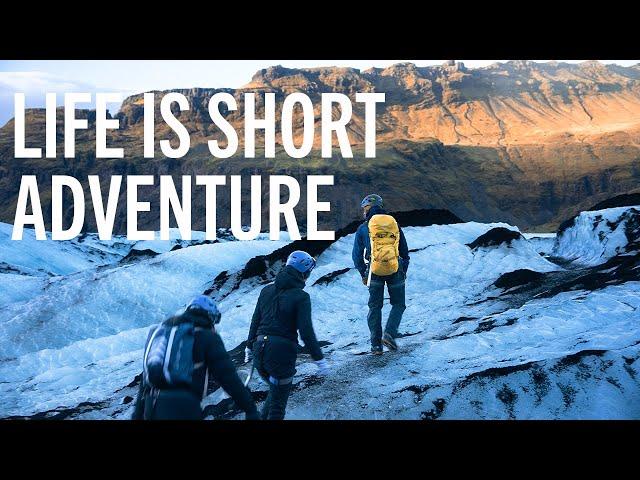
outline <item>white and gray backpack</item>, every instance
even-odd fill
[[[194,365],[193,351],[196,328],[192,322],[183,322],[176,325],[171,323],[163,322],[153,332],[146,347],[144,358],[144,380],[150,386],[160,389],[182,387],[191,388],[193,383],[193,370],[204,365]],[[207,382],[205,378],[205,389]]]

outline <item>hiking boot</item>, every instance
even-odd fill
[[[398,348],[397,344],[395,340],[390,334],[386,333],[385,332],[382,339],[382,343],[386,346],[391,350],[396,351]]]
[[[383,353],[383,351],[382,346],[372,346],[371,349],[371,354],[376,355],[382,355]]]

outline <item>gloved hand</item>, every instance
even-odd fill
[[[248,347],[245,347],[245,354],[244,363],[247,363],[252,360],[253,356],[252,350]]]
[[[363,285],[367,286],[368,279],[366,277],[362,277],[362,281]]]
[[[326,359],[322,358],[324,359],[318,360],[315,362],[318,368],[318,369],[317,373],[322,376],[327,376],[330,372],[330,368],[328,363]]]

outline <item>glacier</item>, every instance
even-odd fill
[[[318,377],[308,355],[301,353],[287,413],[288,419],[497,419],[640,418],[640,314],[640,283],[634,229],[639,215],[636,207],[625,207],[582,213],[560,233],[523,234],[508,224],[471,222],[403,228],[412,254],[406,285],[407,308],[400,327],[399,350],[376,357],[368,355],[367,292],[351,262],[352,233],[340,237],[318,256],[318,264],[307,283],[315,329],[333,373],[327,378]],[[255,241],[241,242],[229,237],[216,243],[203,243],[199,237],[183,245],[175,235],[168,243],[131,244],[118,237],[105,244],[89,233],[83,241],[26,243],[19,246],[9,240],[11,225],[0,225],[0,395],[0,417],[20,418],[129,419],[140,371],[143,344],[149,328],[180,308],[192,296],[208,290],[218,302],[223,315],[219,331],[241,373],[247,373],[241,355],[259,290],[271,280],[270,271],[251,274],[245,267],[251,261],[277,255],[290,241],[270,241],[265,234]],[[213,382],[204,404],[207,418],[242,418],[232,403]],[[497,280],[512,272],[529,272],[507,288],[496,287]],[[255,377],[250,385],[257,402],[265,399],[267,387]],[[469,245],[484,235],[494,240],[473,248]],[[134,250],[154,252],[151,256],[130,256]],[[506,240],[499,236],[505,229],[515,233]]]

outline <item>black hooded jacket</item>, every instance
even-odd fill
[[[290,266],[285,266],[277,275],[275,281],[262,289],[252,319],[247,344],[251,347],[258,336],[263,335],[271,335],[283,337],[297,343],[299,331],[301,338],[314,360],[321,360],[323,356],[314,331],[311,319],[311,304],[309,294],[303,290],[305,283],[302,273]]]
[[[209,376],[215,380],[243,411],[252,416],[257,415],[257,409],[250,393],[238,376],[235,368],[221,338],[215,331],[212,323],[208,316],[194,312],[186,312],[182,314],[171,318],[166,321],[173,325],[185,322],[193,322],[195,328],[193,354],[194,364],[204,363],[208,369]],[[196,368],[193,375],[193,383],[190,390],[197,398],[202,399],[205,388],[205,368]],[[134,413],[132,419],[142,419],[144,407],[143,397],[148,387],[145,383],[143,374]],[[155,327],[150,330],[147,340],[148,344]]]

